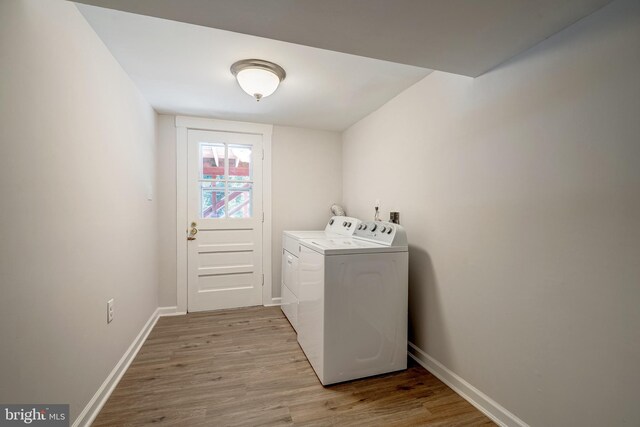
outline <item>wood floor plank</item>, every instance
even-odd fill
[[[227,310],[161,318],[93,424],[97,427],[161,425],[174,426],[482,426],[495,425],[485,416],[428,372],[411,360],[407,370],[325,387],[322,386],[297,343],[294,331],[278,307],[252,307],[241,309]]]

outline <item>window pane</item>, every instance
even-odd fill
[[[252,150],[251,146],[233,145],[228,145],[229,161],[229,180],[241,181],[246,180],[252,180],[252,173],[251,160]]]
[[[224,190],[225,186],[225,182],[223,181],[207,181],[205,182],[201,182],[200,184],[202,189],[215,189]]]
[[[225,193],[224,188],[220,189],[215,189],[208,187],[201,188],[201,218],[225,218]],[[201,183],[204,184],[211,184],[209,183]]]
[[[201,168],[201,179],[225,179],[225,144],[209,144],[201,143],[200,146]]]
[[[233,183],[229,182],[229,218],[250,218],[252,215],[252,184],[248,183]]]

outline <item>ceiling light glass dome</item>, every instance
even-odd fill
[[[263,98],[271,95],[275,92],[279,85],[285,78],[286,74],[283,68],[276,64],[268,61],[255,59],[248,59],[236,62],[231,67],[231,72],[236,78],[240,86],[245,92],[259,101]]]

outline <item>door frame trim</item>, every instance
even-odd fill
[[[185,226],[188,222],[187,171],[187,156],[188,134],[189,129],[241,133],[262,135],[264,155],[263,164],[263,204],[264,220],[262,230],[262,253],[263,261],[262,270],[264,277],[262,293],[262,305],[272,305],[277,302],[273,297],[272,284],[272,255],[271,250],[272,218],[272,202],[271,198],[272,184],[272,163],[271,156],[273,125],[184,116],[175,116],[176,134],[176,178],[177,200],[176,223],[177,265],[177,312],[187,312],[188,278],[187,261],[188,251]]]

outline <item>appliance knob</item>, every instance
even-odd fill
[[[392,226],[391,228],[390,226],[387,231],[387,234],[391,234],[393,230]]]
[[[366,230],[367,229],[367,225],[365,224],[363,224],[362,227],[363,230]]]
[[[353,225],[352,224],[350,221],[347,225],[347,228],[349,228]]]
[[[386,229],[386,227],[382,226],[380,230],[381,233],[385,233]]]
[[[334,219],[330,219],[329,224],[330,225],[332,225],[334,223]]]
[[[375,224],[374,223],[371,227],[371,232],[373,232],[377,229],[377,225]]]
[[[342,225],[345,227],[347,226],[347,222],[345,220]]]
[[[357,229],[360,230],[362,230],[363,227],[362,224],[360,224]]]

